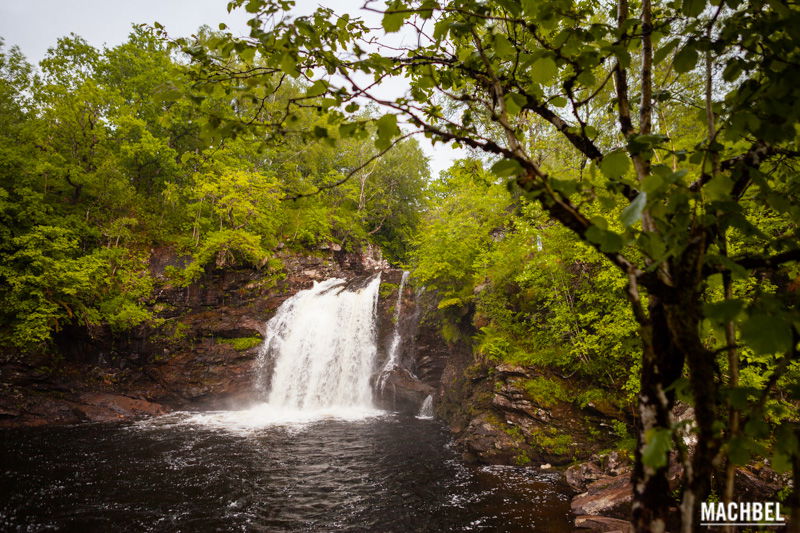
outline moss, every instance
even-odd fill
[[[530,434],[529,440],[531,445],[539,449],[545,453],[563,456],[568,455],[572,447],[572,437],[567,434],[559,432],[556,428],[548,427]]]
[[[260,345],[262,343],[262,339],[259,337],[240,337],[242,338],[222,339],[217,339],[217,343],[230,344],[236,351],[245,351]]]
[[[532,460],[525,451],[520,451],[514,458],[515,463],[519,466],[524,466],[530,464]]]
[[[393,283],[385,282],[380,284],[379,291],[379,298],[384,299],[395,293],[399,289],[399,285]]]
[[[524,435],[519,427],[507,424],[500,424],[499,428],[503,431],[513,439],[518,442],[524,442]]]
[[[182,322],[176,322],[173,330],[170,336],[171,339],[178,341],[183,339],[187,337],[187,333],[190,328],[188,325]]]
[[[537,404],[544,407],[551,407],[560,402],[568,402],[572,399],[566,388],[560,382],[544,377],[538,377],[527,380],[523,383],[523,388],[532,400]]]
[[[462,336],[460,331],[457,325],[448,321],[446,321],[442,324],[441,331],[442,336],[447,343],[452,344],[456,343]]]

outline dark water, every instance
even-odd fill
[[[447,434],[437,422],[393,415],[356,422],[327,420],[298,427],[272,427],[236,432],[184,422],[178,414],[144,423],[96,424],[57,428],[36,428],[0,431],[0,530],[7,531],[368,531],[391,532],[460,531],[523,531],[557,533],[571,531],[568,500],[556,474],[508,467],[471,468],[463,465],[449,446]]]

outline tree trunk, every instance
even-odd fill
[[[665,533],[670,505],[670,493],[667,476],[668,464],[656,469],[643,464],[642,453],[648,430],[671,429],[671,410],[674,404],[675,396],[673,385],[681,376],[685,357],[673,341],[667,318],[667,309],[660,295],[649,294],[649,322],[641,327],[643,351],[639,400],[640,425],[632,480],[634,489],[632,512],[632,519],[636,533]]]

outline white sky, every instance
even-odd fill
[[[240,9],[227,14],[227,0],[0,0],[0,35],[5,41],[6,46],[19,45],[30,62],[36,63],[43,58],[48,48],[54,45],[57,38],[75,32],[96,47],[113,46],[125,41],[133,23],[161,22],[172,36],[188,36],[204,23],[215,29],[220,22],[225,22],[233,32],[247,34],[245,23],[249,14]],[[339,13],[347,12],[367,19],[371,25],[379,26],[379,18],[360,10],[364,0],[297,0],[297,11],[302,14],[312,11],[320,4],[332,7]],[[466,155],[465,151],[455,150],[440,143],[435,148],[421,135],[419,141],[429,158],[433,177],[450,166],[453,160]],[[397,86],[381,88],[382,95],[396,95],[404,89],[405,82],[397,79]]]

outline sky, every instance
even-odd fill
[[[96,47],[108,46],[112,47],[126,40],[132,24],[160,22],[172,36],[189,36],[205,23],[215,29],[220,22],[225,22],[234,33],[246,34],[247,13],[243,9],[227,13],[227,0],[0,0],[0,35],[8,46],[18,45],[31,63],[38,63],[58,38],[75,32]],[[320,5],[332,6],[337,13],[349,13],[366,19],[373,26],[380,26],[375,15],[359,10],[365,0],[297,0],[297,13],[308,13]],[[432,176],[449,167],[456,158],[465,157],[466,153],[442,144],[432,147],[428,140],[419,135],[419,141],[430,161]],[[405,81],[397,80],[394,85],[382,88],[380,96],[395,96],[405,90]]]

